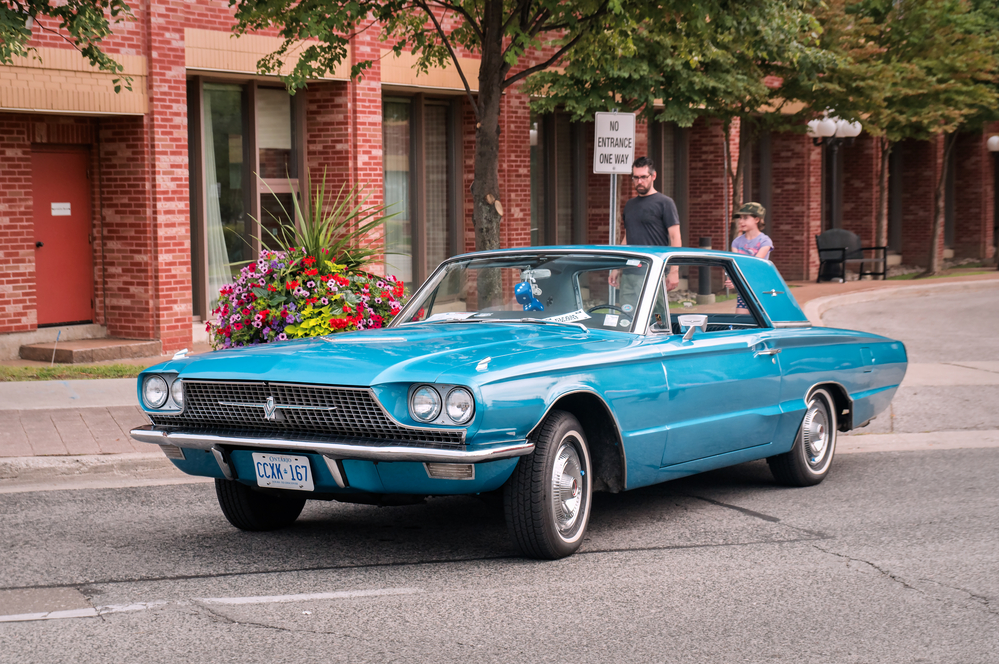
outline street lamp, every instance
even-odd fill
[[[862,123],[855,121],[851,122],[832,115],[827,111],[822,118],[813,119],[807,123],[808,129],[807,134],[811,137],[815,146],[826,145],[830,155],[829,163],[830,167],[830,219],[832,227],[839,227],[841,222],[840,199],[839,166],[839,144],[852,145],[855,139],[862,131]]]

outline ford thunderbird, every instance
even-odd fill
[[[832,468],[838,433],[864,426],[888,406],[905,373],[908,359],[902,342],[862,332],[811,326],[776,268],[769,261],[725,252],[677,248],[574,246],[503,250],[460,255],[441,264],[387,327],[178,357],[144,371],[138,378],[138,399],[151,423],[130,432],[136,440],[158,445],[184,473],[213,478],[222,513],[234,527],[255,532],[292,525],[309,499],[384,504],[411,502],[424,497],[501,491],[511,538],[526,556],[551,560],[573,554],[586,534],[595,491],[618,492],[763,458],[780,484],[803,487],[823,482]],[[668,291],[668,273],[679,272],[680,284]]]

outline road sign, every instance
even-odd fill
[[[636,118],[634,113],[596,112],[595,117],[595,130],[593,174],[631,174],[631,163],[634,159],[635,129]]]

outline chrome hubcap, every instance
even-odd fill
[[[561,534],[566,535],[572,531],[578,520],[585,497],[584,492],[583,474],[581,461],[574,445],[567,439],[560,444],[553,469],[551,484],[553,508],[556,526]]]
[[[803,440],[807,461],[813,467],[821,466],[829,445],[829,437],[827,415],[825,411],[821,406],[818,399],[810,403],[803,425]]]

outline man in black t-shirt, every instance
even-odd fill
[[[656,191],[654,185],[656,174],[654,163],[649,157],[640,157],[634,161],[632,169],[632,179],[637,195],[626,203],[623,212],[623,222],[626,244],[681,247],[681,238],[678,213],[674,201],[669,197]],[[679,269],[674,266],[667,278],[667,290],[674,290],[679,283]],[[609,284],[615,287],[620,287],[620,273],[615,271],[610,274]]]

